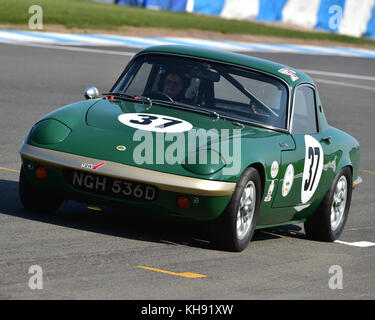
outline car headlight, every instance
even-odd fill
[[[205,150],[200,150],[190,154],[190,155],[185,158],[185,162],[181,166],[190,172],[201,175],[209,175],[215,173],[220,170],[226,165],[225,161],[222,157],[217,151],[209,149],[203,149]]]
[[[52,119],[46,119],[39,122],[35,124],[31,130],[30,136],[33,141],[39,144],[55,144],[61,142],[68,137],[71,132],[71,129],[60,121]]]

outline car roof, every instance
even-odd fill
[[[268,60],[242,54],[212,49],[181,45],[161,45],[157,46],[152,46],[142,50],[137,55],[148,53],[166,53],[182,55],[206,59],[223,62],[246,67],[272,74],[284,80],[292,87],[294,87],[301,82],[314,84],[313,80],[306,74],[298,70],[285,65]],[[296,79],[287,72],[291,70],[299,78]],[[285,70],[281,72],[280,70]]]

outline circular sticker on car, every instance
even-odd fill
[[[289,164],[286,170],[283,182],[282,189],[282,193],[283,197],[286,197],[289,193],[292,187],[294,179],[294,168],[292,164]]]
[[[137,113],[126,113],[118,116],[118,120],[125,125],[138,129],[149,131],[169,133],[184,132],[192,129],[193,125],[186,121],[181,119],[168,116],[155,114]]]
[[[276,160],[272,162],[271,169],[270,168],[271,177],[274,178],[277,176],[279,168],[278,162]]]
[[[301,202],[305,203],[310,200],[314,193],[319,183],[321,177],[323,166],[323,160],[324,156],[322,148],[320,144],[316,139],[309,135],[304,135],[305,143],[305,157],[303,175],[301,191]]]

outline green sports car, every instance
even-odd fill
[[[316,87],[312,79],[302,72],[274,62],[238,54],[191,47],[170,45],[150,47],[139,52],[134,56],[110,91],[99,97],[96,87],[85,89],[86,100],[62,107],[45,116],[34,125],[20,149],[22,164],[19,186],[20,199],[25,209],[49,212],[56,211],[64,200],[74,200],[99,206],[118,207],[124,211],[136,209],[153,214],[161,214],[204,221],[210,225],[210,238],[218,248],[233,251],[241,251],[246,248],[255,230],[272,226],[304,222],[307,238],[323,241],[335,241],[342,232],[348,215],[353,188],[363,180],[358,176],[360,155],[359,144],[353,137],[328,125]]]

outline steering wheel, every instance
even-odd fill
[[[174,100],[168,95],[160,91],[149,91],[144,93],[144,96],[148,97],[152,99],[169,100],[167,101],[173,102]]]

